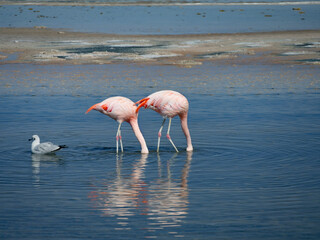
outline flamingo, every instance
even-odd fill
[[[116,152],[118,153],[119,140],[120,140],[121,150],[123,153],[123,146],[122,142],[121,129],[120,131],[121,126],[124,121],[128,122],[131,126],[134,133],[140,143],[141,147],[141,153],[147,153],[149,152],[144,138],[140,130],[138,123],[138,112],[136,111],[137,107],[134,102],[127,98],[119,96],[114,97],[110,97],[99,103],[95,104],[89,108],[86,112],[86,114],[93,109],[98,111],[110,117],[115,120],[119,123],[117,132],[116,137]]]
[[[161,135],[163,127],[167,118],[169,118],[169,121],[167,133],[167,138],[170,142],[176,151],[179,152],[172,140],[170,136],[170,132],[171,122],[172,118],[178,115],[181,121],[181,126],[187,141],[187,146],[186,151],[193,151],[193,147],[192,145],[190,133],[188,128],[187,119],[189,104],[187,98],[180,93],[175,91],[169,90],[159,91],[154,93],[140,100],[135,104],[139,104],[136,110],[137,114],[141,107],[149,108],[159,113],[163,117],[163,121],[158,133],[158,139],[157,152],[159,152],[160,142]]]

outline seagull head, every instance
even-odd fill
[[[29,141],[40,140],[39,136],[37,135],[33,135],[32,138],[29,139]]]

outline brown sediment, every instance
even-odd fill
[[[0,64],[17,63],[59,64],[106,64],[123,62],[128,63],[157,64],[165,64],[189,67],[201,64],[205,61],[213,61],[230,64],[256,63],[283,64],[320,64],[320,30],[289,31],[275,32],[247,33],[179,35],[125,35],[71,32],[66,30],[48,29],[42,26],[35,28],[0,28]]]

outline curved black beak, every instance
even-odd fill
[[[28,141],[32,141],[33,139],[34,138],[30,138],[29,140],[28,138]]]

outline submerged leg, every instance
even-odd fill
[[[121,138],[121,130],[120,132],[121,124],[123,123],[119,123],[119,124],[116,136],[116,153],[118,153],[118,150],[119,146],[117,145],[119,145],[118,141],[119,143],[119,138]],[[122,141],[121,144],[122,146]]]
[[[169,118],[169,123],[168,127],[167,136],[168,139],[171,143],[176,151],[177,152],[179,152],[175,145],[174,144],[170,136],[170,132],[171,122],[172,118]]]
[[[157,152],[159,152],[160,142],[161,135],[164,124],[166,120],[166,118],[164,118],[161,126],[158,133],[158,139]]]

